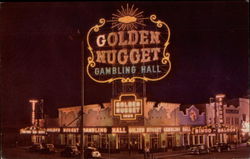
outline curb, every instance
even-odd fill
[[[180,156],[188,154],[186,153],[180,153],[178,154],[165,155],[159,156],[155,156],[154,159],[158,159],[162,158],[171,157]]]

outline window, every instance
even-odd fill
[[[228,117],[226,117],[226,124],[230,124],[230,118]]]
[[[200,136],[200,144],[203,144],[203,136]]]
[[[184,134],[184,145],[188,145],[188,135],[186,134]]]
[[[246,121],[246,114],[242,114],[243,121]]]
[[[198,144],[198,136],[195,136],[195,144]]]
[[[239,118],[235,118],[235,125],[239,125]]]

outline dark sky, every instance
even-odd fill
[[[84,39],[89,28],[96,24],[101,17],[108,19],[123,5],[127,2],[76,2],[72,3],[64,2],[42,3],[2,3],[0,10],[1,75],[1,107],[2,117],[5,123],[30,122],[31,107],[28,101],[31,98],[41,98],[45,101],[44,105],[47,113],[53,117],[57,116],[57,108],[76,105],[81,105],[81,53],[80,38],[72,40],[68,36],[75,36],[78,29],[82,32]],[[147,95],[149,100],[181,103],[186,104],[207,102],[209,98],[217,93],[225,93],[228,98],[241,97],[247,95],[248,69],[248,37],[249,33],[248,26],[248,3],[244,1],[240,2],[200,2],[129,2],[144,11],[144,16],[155,14],[170,26],[172,35],[169,48],[171,54],[172,70],[166,78],[160,81],[147,83]],[[85,88],[85,100],[86,104],[109,102],[111,95],[111,84],[99,84],[92,81],[86,75]]]

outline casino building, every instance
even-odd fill
[[[185,125],[181,126],[179,123],[179,108],[180,104],[176,103],[160,103],[150,102],[143,99],[140,103],[125,101],[115,102],[117,107],[114,106],[110,103],[104,103],[102,109],[100,105],[90,105],[84,106],[84,120],[85,142],[86,145],[93,145],[101,149],[122,150],[126,150],[130,149],[137,150],[143,150],[146,145],[153,149],[161,149],[177,147],[189,143],[184,143],[185,139],[190,133],[190,127]],[[78,112],[80,111],[80,107],[72,107],[68,108],[63,108],[59,109],[59,123],[60,127],[64,127],[77,117]],[[75,144],[79,142],[80,136],[74,133],[68,134],[60,134],[61,144]],[[74,121],[67,130],[77,129],[78,121]],[[130,118],[135,118],[132,120],[127,120]]]
[[[88,105],[83,106],[84,113],[83,117],[84,125],[83,132],[84,130],[84,140],[85,146],[91,145],[99,148],[100,149],[111,149],[111,151],[116,151],[132,149],[135,150],[143,150],[146,145],[154,150],[163,151],[167,149],[188,145],[193,142],[190,140],[191,128],[187,122],[180,122],[180,118],[187,118],[187,113],[193,113],[192,118],[198,118],[196,125],[204,125],[205,123],[204,112],[202,115],[196,114],[198,111],[194,106],[189,109],[185,113],[180,111],[180,104],[176,103],[167,103],[163,102],[159,103],[148,101],[145,99],[139,99],[133,94],[123,94],[119,99],[115,99],[108,103]],[[82,107],[78,106],[71,107],[57,109],[59,113],[58,123],[58,127],[46,128],[44,134],[44,142],[53,143],[57,145],[77,145],[80,141],[79,126],[80,124],[79,113]]]
[[[233,143],[237,143],[241,142],[244,136],[242,134],[242,123],[248,122],[249,118],[247,114],[242,114],[241,108],[246,109],[246,105],[241,105],[235,106],[231,104],[224,103],[224,108],[223,108],[225,123],[216,128],[214,122],[214,103],[190,105],[182,105],[178,103],[157,102],[149,101],[145,98],[140,98],[133,94],[122,94],[116,99],[112,99],[110,103],[95,104],[83,106],[83,121],[84,125],[83,129],[85,146],[92,145],[104,151],[118,152],[124,150],[142,151],[145,146],[149,146],[152,151],[163,151],[179,149],[192,145],[201,144],[205,144],[212,147],[216,142]],[[80,143],[80,119],[79,114],[81,110],[81,106],[74,106],[58,109],[58,127],[47,127],[31,130],[28,128],[19,130],[21,134],[31,135],[33,139],[36,137],[41,139],[32,142],[42,142],[53,143],[58,146],[71,145],[76,145]],[[249,99],[239,98],[243,100],[249,103]]]

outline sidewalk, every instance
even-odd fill
[[[105,159],[144,159],[144,154],[138,153],[136,152],[132,152],[130,156],[129,153],[130,152],[121,152],[119,153],[114,153],[109,155],[108,153],[102,153],[102,157]],[[183,150],[184,151],[173,151],[165,152],[155,153],[151,153],[149,158],[147,159],[157,159],[176,156],[180,156],[185,154],[188,152]]]

